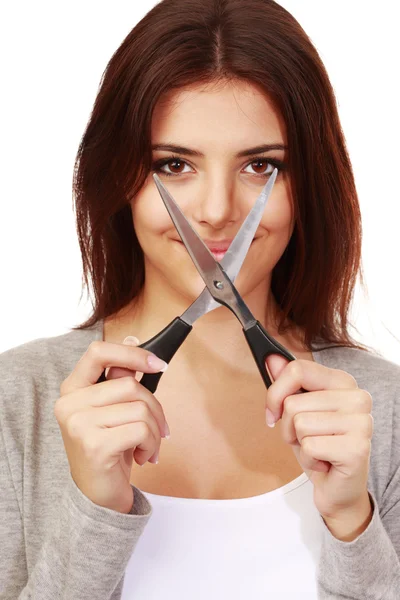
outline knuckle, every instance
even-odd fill
[[[302,413],[297,413],[293,418],[293,422],[295,427],[296,433],[300,434],[300,435],[304,432],[305,428],[305,415]]]
[[[69,379],[69,375],[67,378],[63,380],[61,384],[59,389],[60,391],[60,395],[63,396],[67,394],[68,393]]]
[[[121,378],[120,377],[120,381],[123,381],[124,389],[125,393],[129,396],[131,396],[135,395],[138,391],[138,384],[137,380],[133,377],[129,376]]]
[[[302,359],[297,359],[292,361],[288,364],[286,368],[289,369],[289,370],[291,377],[297,381],[301,381],[303,376],[303,368]]]
[[[99,340],[95,340],[90,343],[90,344],[87,350],[87,353],[93,361],[100,357],[103,345],[103,344],[104,343]]]
[[[372,439],[374,431],[374,418],[370,411],[368,414],[370,418],[370,438]]]
[[[86,458],[92,460],[97,460],[99,456],[101,448],[100,439],[93,433],[85,436],[82,441],[82,450]]]
[[[149,424],[145,421],[140,421],[136,423],[136,431],[139,438],[143,440],[148,439],[150,435],[151,436],[154,437],[151,431]]]
[[[301,435],[300,437],[295,427],[295,431],[294,436],[290,434],[290,429],[286,427],[282,427],[281,432],[282,437],[283,441],[287,444],[291,444],[296,443],[298,442],[298,436],[301,439]]]
[[[82,417],[82,413],[72,413],[68,418],[65,424],[65,426],[68,436],[72,439],[77,439],[81,437],[81,433],[83,428]]]
[[[61,423],[63,419],[63,403],[60,397],[55,403],[53,408],[53,412],[56,419],[58,423]]]
[[[362,459],[369,455],[371,450],[371,439],[362,438],[357,441],[356,448],[356,455]]]
[[[298,398],[292,395],[293,396],[287,396],[284,401],[284,410],[288,415],[288,416],[293,418],[294,419],[296,415],[296,411],[298,407]]]
[[[374,421],[373,417],[371,413],[366,413],[368,414],[363,415],[363,433],[371,439],[373,435],[374,425]]]
[[[370,411],[372,408],[372,396],[367,390],[361,389],[358,390],[358,395],[357,399],[359,404],[360,409],[363,410]]]
[[[345,381],[349,388],[356,388],[358,387],[356,379],[350,374],[346,371],[342,370],[337,370],[340,372],[343,379]]]
[[[314,447],[313,440],[311,436],[307,436],[309,437],[305,437],[302,441],[301,444],[303,451],[306,455],[311,455],[313,451]]]
[[[147,419],[149,415],[150,411],[150,410],[146,402],[142,400],[138,400],[132,403],[133,407],[134,405],[136,415],[141,421],[142,417],[143,419]]]

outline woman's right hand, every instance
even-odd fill
[[[142,465],[158,453],[161,441],[166,432],[166,420],[162,406],[152,393],[142,386],[135,378],[136,371],[147,373],[159,372],[167,365],[152,353],[141,348],[101,341],[93,341],[73,370],[60,386],[60,398],[55,402],[54,413],[60,428],[73,480],[84,495],[97,505],[126,514],[131,511],[134,499],[130,480],[133,457],[138,465]],[[106,367],[112,367],[121,372],[121,368],[131,372],[130,376],[122,376],[96,384],[97,380]],[[148,361],[153,359],[153,367]]]

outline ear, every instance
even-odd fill
[[[288,364],[289,360],[278,354],[274,354],[267,357],[266,362],[267,369],[273,381],[279,378],[281,373],[287,364]]]

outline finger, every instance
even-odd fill
[[[332,436],[312,436],[304,438],[302,442],[300,451],[302,463],[306,468],[313,468],[311,465],[317,460],[329,462],[336,467],[340,467],[344,475],[352,475],[358,469],[361,462],[365,462],[369,458],[371,450],[371,440],[367,438],[363,438],[350,435]]]
[[[104,382],[62,397],[57,402],[54,411],[57,419],[59,423],[66,423],[73,415],[91,408],[105,406],[114,405],[136,401],[142,401],[148,404],[150,410],[154,416],[164,437],[166,430],[166,420],[163,407],[153,394],[132,377],[126,377]]]
[[[76,413],[68,420],[68,432],[71,437],[77,437],[82,438],[90,428],[104,429],[115,428],[132,423],[139,422],[145,422],[149,427],[158,446],[163,432],[146,402],[137,399],[137,401],[129,402],[112,406],[99,407],[95,410],[87,410]]]
[[[272,382],[278,379],[283,370],[289,361],[281,355],[274,354],[268,356],[266,360],[266,367]]]
[[[102,439],[104,444],[104,448],[103,452],[106,452],[109,457],[117,458],[123,452],[133,450],[133,456],[136,463],[142,466],[146,462],[152,457],[157,446],[157,441],[148,423],[143,421],[122,425],[118,427],[106,429],[102,431]]]
[[[337,412],[307,412],[296,414],[294,418],[294,425],[291,438],[287,437],[285,441],[290,444],[298,442],[301,443],[304,438],[310,436],[356,434],[371,439],[373,434],[373,421],[370,414],[344,414]]]
[[[105,379],[114,379],[127,376],[132,376],[138,379],[136,376],[136,371],[132,370],[125,369],[117,367],[108,367],[105,371]],[[127,336],[122,343],[123,345],[138,346],[140,342],[138,338],[134,336]]]
[[[131,403],[118,404],[112,407],[108,406],[101,409],[96,410],[96,417],[99,410],[103,411],[96,423],[97,427],[116,427],[134,422],[142,421],[148,424],[153,434],[157,447],[156,452],[149,458],[145,459],[141,466],[148,460],[154,463],[158,455],[160,446],[161,438],[165,438],[166,434],[166,427],[160,427],[146,403],[139,400]]]
[[[118,367],[109,367],[106,371],[105,375],[107,380],[116,379],[117,379],[128,376],[133,377],[138,381],[139,381],[141,376],[138,372],[133,370],[125,369]]]
[[[104,370],[108,367],[116,366],[144,373],[152,373],[159,372],[167,367],[166,363],[147,350],[131,346],[96,340],[92,342],[71,373],[62,383],[60,389],[62,395],[70,393],[78,389],[85,388],[95,384]]]
[[[96,411],[87,411],[86,414],[90,415],[91,422],[94,426],[102,428],[109,428],[116,427],[127,424],[131,422],[142,421],[148,422],[153,432],[155,437],[160,436],[162,432],[158,426],[157,422],[148,404],[141,400],[136,400],[131,402],[98,408]]]
[[[284,440],[288,443],[293,443],[296,437],[296,428],[295,423],[301,422],[301,417],[297,415],[304,415],[312,413],[335,413],[339,411],[341,415],[346,414],[370,414],[366,419],[371,421],[372,398],[370,394],[364,390],[358,388],[355,390],[328,390],[298,394],[286,397],[283,403],[283,410],[281,424],[281,433]]]
[[[286,397],[294,394],[303,388],[308,391],[313,391],[333,389],[354,389],[358,387],[354,377],[344,371],[330,368],[308,360],[297,359],[290,362],[285,366],[277,380],[272,383],[267,392],[267,406],[274,416],[277,422],[281,417],[283,410],[283,402]]]
[[[315,459],[311,456],[312,461],[307,463],[309,465],[308,469],[305,465],[305,458],[302,449],[301,445],[298,443],[291,446],[297,460],[297,461],[307,474],[308,478],[312,480],[312,471],[327,472],[332,468],[330,463],[326,461],[322,461]]]

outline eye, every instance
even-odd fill
[[[167,177],[178,177],[181,175],[193,172],[189,164],[184,160],[178,156],[170,156],[170,157],[158,160],[152,163],[152,169],[153,171]],[[250,163],[247,164],[246,168],[247,170],[250,166],[253,170],[261,168],[261,172],[243,171],[247,174],[250,174],[259,178],[268,178],[276,167],[280,171],[285,170],[286,166],[284,162],[275,158],[268,159],[261,157],[253,157]],[[168,167],[169,171],[164,169]]]
[[[251,173],[249,174],[254,174],[263,177],[270,175],[273,171],[275,167],[272,163],[266,159],[258,158],[254,160],[249,164],[248,164],[246,168],[250,167],[254,169],[255,168],[260,168],[262,172]],[[265,166],[263,168],[263,165],[267,165],[267,170],[265,170]]]
[[[189,167],[187,162],[178,157],[171,157],[173,158],[163,159],[156,161],[153,165],[153,170],[164,175],[169,176],[178,176],[190,172],[190,170],[188,171],[181,170],[182,165]],[[177,169],[177,172],[171,172],[170,165],[173,165],[172,169]],[[164,170],[164,166],[169,168],[170,172]]]

